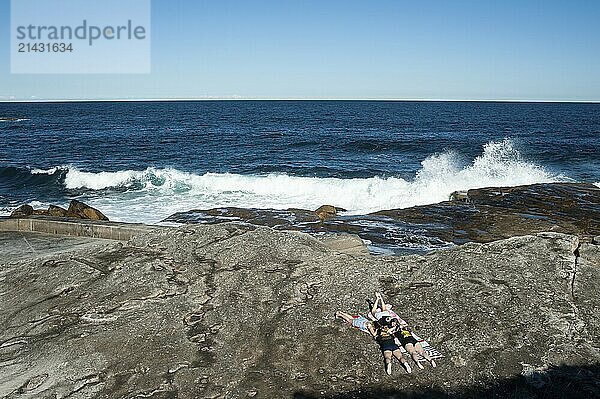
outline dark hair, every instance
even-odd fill
[[[389,316],[384,316],[379,319],[379,324],[383,327],[391,327],[392,325],[392,318]]]

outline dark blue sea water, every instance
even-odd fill
[[[544,103],[336,101],[201,101],[187,102],[0,103],[0,116],[20,119],[0,122],[0,210],[5,214],[22,202],[46,207],[48,203],[65,204],[72,198],[79,198],[99,208],[113,220],[156,222],[177,211],[224,206],[279,208],[295,207],[314,208],[326,203],[340,206],[355,214],[443,201],[455,190],[496,185],[512,185],[556,181],[600,182],[600,104]]]

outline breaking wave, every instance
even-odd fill
[[[511,140],[496,141],[484,145],[482,154],[466,163],[461,155],[452,151],[431,155],[421,162],[421,168],[411,180],[395,177],[354,178],[350,179],[334,178],[302,177],[276,173],[261,175],[247,175],[224,173],[193,174],[175,169],[148,168],[144,170],[126,170],[114,172],[87,172],[71,166],[63,166],[47,169],[33,169],[28,172],[33,175],[45,175],[59,183],[67,190],[88,193],[90,205],[98,207],[113,220],[156,222],[175,212],[225,206],[284,209],[291,207],[314,209],[323,204],[330,204],[347,209],[350,214],[360,214],[386,209],[403,208],[440,202],[448,199],[453,191],[492,186],[510,186],[568,180],[562,176],[552,174],[539,165],[525,161]]]

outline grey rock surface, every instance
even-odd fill
[[[53,247],[51,252],[33,251],[27,256],[1,256],[0,270],[0,398],[264,398],[463,397],[598,397],[600,393],[599,308],[600,250],[596,244],[582,243],[574,236],[551,232],[482,244],[469,244],[425,256],[375,257],[342,253],[306,234],[228,224],[161,229],[125,242],[93,241],[89,245]],[[416,332],[445,354],[437,369],[427,367],[408,376],[395,362],[392,376],[385,375],[377,346],[369,337],[333,318],[334,311],[366,312],[366,301],[379,289],[397,312],[414,326]]]

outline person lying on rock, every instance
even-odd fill
[[[381,303],[383,304],[383,299],[379,298],[382,296],[378,293],[376,293],[376,301],[370,307],[370,311],[367,318],[360,314],[356,315],[352,315],[348,313],[340,311],[336,311],[335,317],[343,320],[347,323],[356,328],[366,333],[370,333],[367,327],[367,324],[377,320],[374,316],[374,310],[378,304],[378,299],[381,299]],[[384,305],[385,306],[389,306],[391,310],[391,305]],[[370,305],[372,303],[369,301]],[[392,312],[394,315],[396,314]]]
[[[394,336],[397,340],[397,343],[407,351],[416,363],[419,368],[423,369],[422,365],[419,361],[419,355],[431,363],[432,367],[436,367],[436,363],[424,350],[422,346],[413,335],[406,321],[400,318],[392,309],[392,304],[386,304],[380,292],[375,292],[376,300],[371,311],[372,316],[377,320],[383,317],[391,317],[395,330]]]
[[[408,326],[400,324],[396,319],[392,319],[391,323],[394,328],[394,332],[393,334],[400,344],[410,355],[420,369],[424,368],[419,360],[419,355],[428,361],[434,369],[436,367],[436,363],[425,351],[422,346],[414,336]]]
[[[371,334],[368,326],[370,324],[373,322],[360,314],[355,316],[341,311],[337,311],[334,316],[343,320],[347,323],[363,332]]]
[[[377,341],[383,354],[387,373],[391,375],[391,370],[392,356],[395,356],[405,367],[408,373],[412,371],[408,363],[403,357],[395,337],[393,334],[398,328],[399,322],[390,316],[382,316],[379,321],[372,321],[361,315],[355,316],[345,312],[337,311],[334,316],[343,320],[347,323],[363,332],[368,333]],[[392,321],[395,323],[392,327]]]
[[[399,317],[397,313],[392,310],[392,304],[386,304],[380,292],[375,292],[376,299],[374,303],[373,303],[369,317],[373,320],[378,320],[385,316],[390,317],[398,321],[401,326],[408,326],[408,323]]]
[[[371,334],[375,339],[379,345],[384,359],[386,373],[391,376],[393,356],[394,357],[399,360],[409,374],[412,372],[411,368],[407,361],[405,360],[399,347],[396,342],[394,334],[397,328],[392,322],[393,318],[389,316],[382,316],[379,320],[367,325]]]

